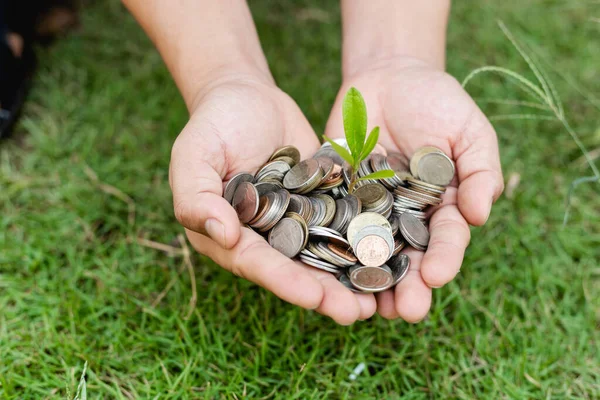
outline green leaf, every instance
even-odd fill
[[[366,135],[367,125],[367,112],[365,102],[361,94],[356,88],[352,87],[346,94],[343,101],[343,122],[346,139],[350,150],[355,159],[359,159],[363,149]]]
[[[360,178],[358,179],[360,180],[374,179],[373,180],[388,178],[392,178],[395,174],[396,173],[392,170],[379,170],[381,171],[374,172],[370,174]]]
[[[365,159],[371,152],[374,148],[378,141],[379,135],[379,127],[375,127],[370,133],[366,141],[359,160],[361,161]]]
[[[355,164],[354,163],[354,160],[351,154],[343,147],[336,143],[332,140],[326,136],[323,135],[323,139],[324,139],[331,144],[334,150],[346,161],[351,165]]]

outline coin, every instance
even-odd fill
[[[357,265],[350,268],[348,272],[349,278],[351,282],[355,287],[364,292],[370,293],[379,292],[385,290],[391,286],[393,282],[393,275],[391,270],[387,265],[379,266],[371,266]]]
[[[439,148],[431,146],[425,146],[418,149],[413,155],[410,160],[410,171],[414,177],[419,178],[418,173],[418,164],[421,159],[425,154],[434,153],[444,153]]]
[[[388,260],[391,254],[390,248],[383,237],[375,235],[369,235],[358,240],[354,248],[355,249],[355,253],[358,259],[363,265],[370,266],[381,266]]]
[[[299,257],[302,262],[310,266],[329,272],[336,274],[340,273],[340,268],[332,264],[326,262],[322,260],[308,256],[304,254],[300,254]]]
[[[295,146],[289,145],[280,148],[275,151],[272,155],[269,161],[271,161],[280,157],[289,157],[294,161],[294,165],[289,165],[292,167],[300,162],[301,156],[299,150]]]
[[[282,189],[276,192],[270,192],[260,198],[259,211],[253,220],[249,222],[250,226],[259,232],[266,232],[272,228],[284,215],[288,207],[290,200],[290,194],[286,190]]]
[[[265,195],[259,197],[259,203],[258,210],[256,214],[252,220],[247,223],[251,227],[255,226],[265,215],[269,209],[272,201],[270,197]]]
[[[329,179],[334,170],[334,165],[335,165],[332,159],[328,157],[322,156],[320,157],[314,157],[317,161],[323,172],[323,175],[319,184],[319,186],[321,185]]]
[[[409,168],[409,160],[402,154],[398,152],[389,152],[386,158],[388,164],[390,168],[396,172],[408,172]]]
[[[392,286],[397,285],[407,274],[409,270],[410,265],[410,261],[411,261],[409,256],[405,254],[400,254],[394,257],[393,257],[386,263],[390,268],[392,272],[393,278]]]
[[[235,191],[232,202],[233,207],[238,215],[241,223],[249,223],[258,212],[259,200],[259,196],[257,191],[253,184],[249,182],[240,182]]]
[[[392,255],[393,256],[395,256],[399,254],[401,250],[405,247],[406,243],[402,238],[397,237],[394,241],[394,249]]]
[[[332,221],[335,215],[336,211],[336,203],[334,199],[330,196],[325,194],[317,194],[312,196],[320,200],[321,200],[321,204],[325,207],[323,216],[322,217],[317,225],[322,226],[328,226]]]
[[[430,235],[426,226],[418,219],[412,215],[404,212],[400,217],[400,232],[407,242],[413,247],[418,250],[424,251],[428,246]]]
[[[451,183],[455,173],[455,169],[453,161],[443,153],[434,152],[423,155],[417,165],[418,175],[419,179],[425,182],[437,185],[445,186]]]
[[[318,161],[314,159],[309,159],[302,161],[293,167],[285,176],[283,180],[284,187],[289,190],[298,193],[306,192],[314,189],[314,185],[320,183],[323,172],[319,165]]]
[[[309,234],[311,237],[315,237],[325,241],[333,243],[343,247],[350,247],[349,243],[346,239],[341,236],[341,234],[329,228],[323,227],[309,227]]]
[[[286,212],[283,217],[290,218],[297,220],[301,225],[303,229],[305,238],[304,241],[302,248],[304,249],[308,243],[309,235],[308,227],[304,218],[298,214],[294,212]]]
[[[343,182],[342,171],[342,167],[339,165],[334,163],[330,174],[326,177],[324,173],[324,177],[318,189],[330,189],[337,186],[341,185]]]
[[[277,160],[273,160],[275,161],[270,161],[263,166],[259,170],[255,176],[255,182],[260,182],[268,180],[276,181],[281,182],[286,174],[290,169],[290,165],[283,161]]]
[[[373,154],[370,158],[371,169],[375,172],[383,170],[392,170],[392,168],[388,162],[388,158],[380,154]],[[395,173],[394,177],[381,179],[379,181],[387,188],[391,190],[400,185],[404,183]]]
[[[328,157],[332,159],[334,163],[341,166],[342,165],[344,161],[341,157],[331,146],[328,142],[325,142],[318,151],[314,154],[313,158],[324,156]],[[334,142],[338,143],[338,139],[334,139]]]
[[[253,182],[254,176],[248,173],[243,172],[235,175],[228,181],[225,187],[224,192],[224,197],[231,205],[235,191],[240,183],[245,182]]]
[[[354,286],[350,280],[350,279],[347,274],[344,273],[339,275],[338,279],[344,286],[350,290],[355,293],[366,293],[359,289]]]
[[[271,246],[289,258],[295,257],[302,249],[305,242],[305,232],[300,222],[293,218],[286,218],[284,217],[273,227],[268,236],[268,241]]]
[[[334,217],[332,221],[329,225],[330,228],[341,233],[341,229],[343,226],[347,217],[348,209],[349,205],[344,198],[336,200],[336,211]]]
[[[283,188],[283,186],[278,182],[260,182],[255,184],[255,188],[256,188],[259,195],[260,196],[262,196],[270,192],[275,192]]]
[[[392,234],[392,227],[389,221],[384,217],[379,214],[371,212],[364,212],[356,217],[349,223],[348,228],[346,234],[346,238],[348,239],[349,243],[353,244],[356,236],[362,229],[368,226],[380,226],[385,228],[389,230],[390,234]]]
[[[369,207],[380,203],[384,201],[388,192],[384,186],[378,183],[368,183],[355,190],[353,194],[360,199],[362,204],[362,208]]]
[[[350,250],[349,248],[337,245],[333,243],[328,243],[327,246],[332,252],[336,254],[340,257],[352,263],[356,263],[358,260],[355,256]]]

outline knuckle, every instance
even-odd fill
[[[246,269],[248,260],[253,260],[256,258],[253,253],[256,251],[259,251],[267,246],[269,248],[266,242],[262,241],[253,241],[243,246],[235,256],[232,261],[230,267],[230,271],[235,275],[243,278],[248,280]]]
[[[174,213],[175,217],[180,224],[185,227],[197,232],[198,231],[197,227],[193,226],[194,225],[192,219],[191,210],[189,206],[186,202],[182,201],[177,201],[179,202],[174,203]]]

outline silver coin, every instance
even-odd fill
[[[334,170],[334,163],[332,159],[328,157],[322,157],[312,157],[317,160],[323,172],[323,175],[320,183],[318,184],[320,185],[324,182],[330,177]]]
[[[248,173],[243,172],[235,175],[229,180],[225,186],[224,193],[223,197],[231,204],[232,204],[233,197],[238,185],[243,182],[253,182],[254,176]]]
[[[282,218],[273,228],[269,233],[268,237],[268,241],[271,246],[289,258],[293,258],[302,250],[305,239],[305,232],[300,222],[292,218]]]
[[[350,290],[355,293],[361,293],[359,294],[366,293],[359,289],[354,286],[350,280],[350,279],[347,274],[344,273],[339,275],[338,279],[344,286]]]
[[[283,182],[285,188],[291,191],[303,191],[321,179],[323,172],[319,165],[318,161],[314,159],[308,159],[303,161],[302,161],[293,167],[284,177]]]
[[[392,236],[396,236],[399,231],[399,223],[398,218],[397,216],[393,216],[389,218],[390,226],[391,226]]]
[[[393,275],[391,270],[387,265],[379,266],[373,266],[355,265],[357,266],[350,267],[348,271],[349,279],[354,286],[363,292],[372,293],[380,292],[388,289],[393,284]]]
[[[428,246],[430,235],[426,226],[421,221],[411,214],[403,213],[400,217],[400,232],[407,242],[413,247],[418,250],[424,251]]]
[[[259,170],[255,176],[255,182],[259,182],[264,181],[268,179],[277,181],[281,182],[281,181],[287,172],[290,171],[290,165],[283,161],[275,160],[267,163]]]
[[[275,192],[283,188],[282,184],[278,182],[260,182],[255,184],[256,189],[259,194],[259,196],[262,196],[266,194],[271,192]]]
[[[280,158],[288,158],[292,161],[290,167],[300,162],[301,156],[299,150],[295,146],[289,145],[278,149],[274,152],[269,160],[270,161]]]
[[[349,223],[346,235],[347,240],[353,245],[356,234],[364,228],[368,226],[380,226],[385,228],[389,230],[390,234],[393,235],[392,227],[390,223],[386,218],[379,214],[371,212],[363,212],[357,216]]]
[[[425,146],[418,149],[413,155],[410,160],[410,172],[414,177],[419,178],[418,173],[418,164],[423,156],[430,153],[444,153],[441,149],[431,146]]]
[[[304,263],[308,265],[328,272],[336,274],[340,273],[342,271],[338,267],[334,265],[318,259],[300,254],[299,259]]]
[[[315,237],[326,241],[334,243],[343,247],[349,248],[350,246],[349,242],[343,237],[340,233],[328,228],[324,227],[309,227],[309,234],[311,237]]]
[[[296,213],[292,212],[286,212],[283,217],[294,219],[300,223],[304,232],[304,242],[302,248],[305,248],[308,242],[309,236],[308,226],[305,221],[303,217]]]
[[[345,267],[353,265],[358,261],[356,260],[350,261],[340,256],[335,252],[332,251],[330,247],[331,243],[319,242],[316,245],[318,251],[316,252],[322,259],[340,267]]]
[[[446,186],[450,184],[455,174],[455,167],[453,161],[443,153],[432,152],[422,156],[417,166],[419,179],[425,182],[441,186]]]
[[[329,226],[333,231],[342,232],[342,228],[347,224],[346,220],[349,219],[349,213],[348,209],[350,206],[347,200],[342,198],[335,201],[335,205],[336,209],[334,217]]]
[[[393,278],[392,286],[397,285],[407,274],[409,270],[411,260],[409,256],[405,254],[400,254],[394,257],[393,257],[386,263],[390,268],[392,272]]]
[[[335,201],[331,196],[324,194],[316,194],[311,196],[320,200],[320,204],[323,208],[323,215],[321,216],[317,225],[326,227],[331,223],[335,215],[336,209],[336,205]]]
[[[386,249],[391,253],[394,248],[394,239],[391,233],[391,228],[377,225],[368,225],[364,227],[354,235],[352,244],[349,242],[356,254],[357,248],[360,241],[366,237],[371,236],[377,236],[383,239],[386,245]]]

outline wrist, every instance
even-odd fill
[[[157,0],[123,0],[155,44],[172,75],[190,111],[197,97],[216,80],[235,74],[251,75],[266,81],[272,80],[247,3],[239,0],[178,0],[176,6],[167,1]]]
[[[269,86],[274,86],[275,82],[268,68],[265,69],[240,55],[239,57],[233,56],[227,60],[220,60],[217,62],[203,65],[199,68],[192,67],[190,70],[182,70],[181,79],[176,79],[178,86],[190,113],[195,110],[198,104],[204,96],[214,88],[234,82],[250,85]]]
[[[373,0],[367,4],[359,0],[342,0],[343,32],[342,70],[344,79],[377,64],[392,60],[405,59],[419,60],[439,70],[445,69],[445,47],[447,22],[450,6],[450,0],[437,0],[429,2],[415,2],[411,0]]]

